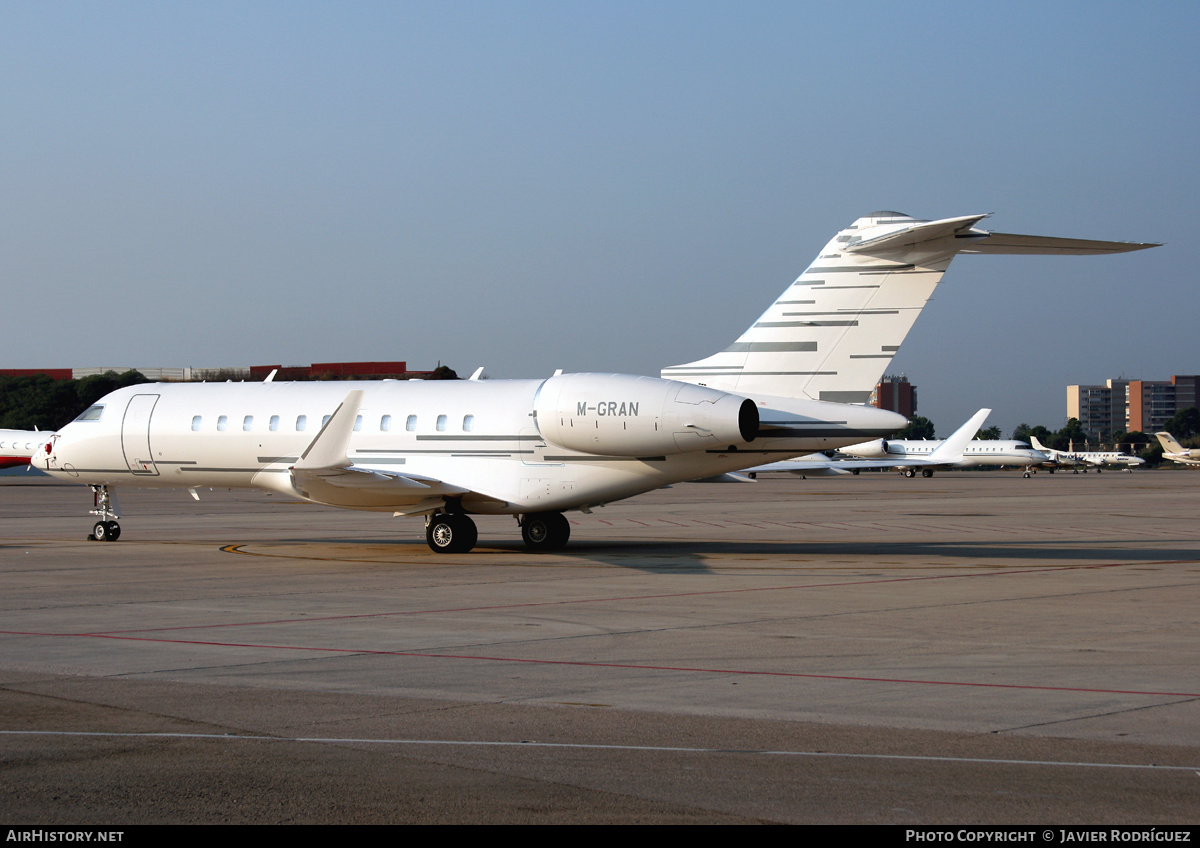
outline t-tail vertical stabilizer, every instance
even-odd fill
[[[955,255],[959,253],[1104,254],[1141,249],[1157,245],[989,233],[974,226],[987,215],[980,214],[932,221],[919,220],[900,213],[883,211],[859,219],[834,237],[804,273],[729,347],[703,360],[662,369],[661,377],[739,393],[865,404]]]

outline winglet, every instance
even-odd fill
[[[351,391],[327,421],[293,467],[298,470],[345,467],[351,464],[347,454],[347,449],[358,412],[362,405],[364,392],[360,389]]]
[[[1032,445],[1035,450],[1050,455],[1050,449],[1046,448],[1038,439],[1036,436],[1031,436],[1030,439]]]
[[[930,461],[934,463],[954,463],[962,461],[964,451],[992,410],[987,408],[982,408],[929,455]]]

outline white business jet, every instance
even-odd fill
[[[749,470],[753,472],[785,471],[796,474],[856,474],[863,470],[891,469],[911,478],[919,471],[925,477],[932,477],[937,469],[959,468],[1025,466],[1024,478],[1029,478],[1038,466],[1048,461],[1048,457],[1025,442],[1009,440],[972,440],[971,436],[976,434],[991,410],[982,409],[946,440],[876,440],[840,449],[837,457],[813,456],[765,465]]]
[[[1194,448],[1190,449],[1183,447],[1169,432],[1160,432],[1155,434],[1163,449],[1163,457],[1178,463],[1188,465],[1200,465],[1200,449]]]
[[[937,461],[946,445],[954,439],[940,440],[877,440],[841,449],[842,454],[867,460],[878,460],[879,467],[891,467],[912,478],[919,469],[924,477],[931,477],[937,467],[966,469],[980,467],[1024,467],[1023,477],[1029,478],[1036,468],[1049,460],[1047,455],[1026,442],[1014,440],[969,440],[970,436],[978,431],[978,426],[967,435],[964,445],[945,458],[950,461]]]
[[[968,454],[969,446],[982,444],[970,440],[976,434],[992,410],[984,408],[980,410],[946,440],[923,440],[897,441],[877,440],[841,449],[837,452],[841,458],[816,455],[758,466],[747,470],[749,476],[767,472],[785,472],[802,475],[856,474],[864,470],[894,469],[912,478],[919,469],[925,477],[930,477],[937,468],[972,467],[977,463]],[[914,446],[911,450],[904,446]]]
[[[590,509],[677,482],[720,476],[764,462],[842,447],[890,434],[906,422],[897,414],[862,405],[948,266],[958,252],[1029,253],[1113,253],[1154,245],[994,234],[974,227],[983,214],[929,222],[886,211],[861,218],[834,238],[817,259],[736,343],[703,361],[665,369],[661,378],[614,374],[558,374],[546,379],[492,381],[152,384],[123,388],[106,396],[55,435],[33,463],[53,476],[88,484],[94,491],[94,539],[113,540],[120,534],[112,488],[121,485],[190,488],[205,486],[261,488],[329,506],[426,516],[426,541],[437,552],[466,552],[478,541],[472,514],[516,515],[527,547],[560,549],[570,536],[565,511]]]
[[[1144,465],[1146,460],[1118,451],[1061,451],[1045,448],[1035,436],[1031,440],[1035,448],[1047,455],[1050,468],[1073,467],[1073,473],[1077,473],[1081,466],[1085,472],[1094,467],[1098,474],[1105,468],[1123,465],[1130,474],[1133,467]]]

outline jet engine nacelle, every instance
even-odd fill
[[[862,443],[848,447],[839,449],[839,452],[847,455],[865,459],[884,458],[888,457],[888,442],[884,439],[878,439],[868,442]]]
[[[675,454],[700,450],[721,449],[753,441],[759,430],[758,409],[752,400],[688,383],[628,375],[584,373],[554,376],[540,386],[534,404],[537,427],[544,438],[555,445],[592,454],[634,457]]]

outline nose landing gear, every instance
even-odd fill
[[[100,516],[100,520],[95,523],[92,533],[88,537],[88,541],[117,541],[121,533],[121,527],[115,519],[119,518],[115,496],[106,485],[91,485],[94,501],[94,507],[90,510],[90,514]]]

